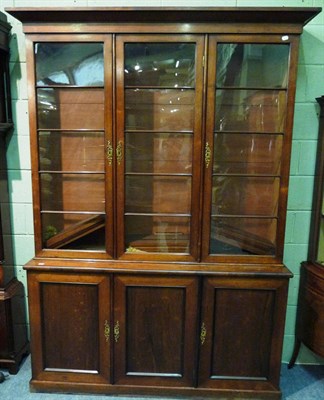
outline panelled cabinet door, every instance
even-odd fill
[[[117,276],[114,285],[114,383],[153,386],[157,385],[178,387],[193,386],[196,371],[195,362],[197,327],[197,309],[198,279],[190,277],[169,277]]]
[[[291,81],[296,72],[294,60],[297,53],[297,38],[273,34],[271,37],[226,35],[211,36],[209,43],[207,109],[215,111],[208,113],[206,122],[205,165],[205,186],[202,259],[208,261],[220,261],[229,262],[230,258],[236,259],[240,258],[258,263],[282,258],[284,232],[281,228],[284,224],[286,203],[282,193],[286,193],[288,180],[287,168],[283,168],[288,164],[291,138],[291,127],[288,116],[293,112],[288,97],[295,95],[291,90]]]
[[[34,380],[94,383],[110,383],[110,278],[102,275],[47,273],[30,272],[28,280],[32,345],[33,351],[33,376]]]
[[[204,38],[200,35],[130,35],[121,35],[116,41],[117,84],[117,168],[117,256],[127,259],[148,259],[196,260],[198,256],[199,195],[202,119]]]
[[[204,283],[200,340],[199,383],[200,387],[221,389],[234,388],[245,390],[256,389],[264,390],[271,389],[278,389],[279,382],[280,362],[285,314],[285,304],[287,293],[287,280],[276,279],[218,278],[207,278]]]

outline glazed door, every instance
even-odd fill
[[[31,341],[33,357],[33,380],[40,380],[56,382],[79,382],[97,384],[110,382],[110,280],[108,276],[95,274],[47,273],[29,272],[28,278],[31,331]]]
[[[205,189],[203,229],[203,259],[209,261],[225,261],[243,259],[250,262],[268,262],[282,256],[285,219],[285,212],[287,197],[291,127],[287,122],[287,115],[294,110],[286,108],[288,97],[294,95],[290,83],[295,73],[294,61],[289,68],[289,61],[296,58],[296,40],[287,36],[275,35],[266,38],[255,37],[219,36],[211,38],[209,48],[207,110],[215,110],[207,114],[205,154]]]
[[[196,368],[197,307],[198,279],[190,277],[116,276],[114,287],[114,384],[132,385],[193,387],[195,382]]]
[[[127,259],[150,259],[195,260],[198,255],[199,196],[202,118],[204,37],[197,35],[180,35],[172,36],[156,35],[126,36],[118,36],[116,44],[117,80],[117,215],[117,256]]]
[[[97,258],[113,257],[113,216],[112,187],[113,168],[109,155],[109,150],[112,139],[112,35],[59,35],[53,36],[47,35],[46,42],[43,36],[32,36],[28,44],[30,88],[35,87],[30,92],[30,114],[36,117],[31,119],[32,131],[31,142],[34,150],[33,163],[34,197],[35,208],[39,213],[35,214],[36,245],[38,253],[55,255],[84,257],[87,251]]]
[[[252,390],[257,387],[261,390],[275,389],[279,387],[280,362],[282,345],[282,337],[285,319],[285,308],[288,284],[287,279],[273,279],[261,278],[257,279],[237,278],[206,278],[204,284],[203,295],[200,340],[199,387],[207,388]]]

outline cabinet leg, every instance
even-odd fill
[[[297,338],[296,338],[293,352],[292,356],[288,365],[288,369],[291,369],[294,365],[298,355],[301,345],[301,340],[300,340]]]
[[[5,379],[5,375],[1,372],[0,373],[0,383],[3,383]]]

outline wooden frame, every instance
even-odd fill
[[[298,47],[299,37],[305,24],[321,11],[317,8],[238,8],[114,8],[10,9],[6,10],[22,21],[27,38],[28,88],[30,102],[30,120],[36,244],[36,257],[27,264],[33,356],[33,375],[30,386],[39,390],[78,391],[101,393],[172,394],[280,399],[279,380],[288,283],[291,274],[283,264],[283,253]],[[37,118],[33,42],[54,42],[60,40],[64,43],[99,41],[104,44],[105,64],[104,93],[105,97],[106,195],[106,251],[43,249],[41,234],[41,207],[37,142]],[[280,136],[278,148],[271,155],[277,163],[275,171],[244,174],[270,183],[265,195],[270,194],[266,211],[260,216],[276,221],[276,243],[267,236],[251,230],[247,236],[239,225],[223,226],[225,242],[237,241],[253,254],[212,253],[209,245],[211,234],[211,217],[222,215],[213,210],[212,196],[213,158],[216,95],[217,43],[289,44],[291,52],[287,56],[287,87],[279,89],[285,104],[274,118],[280,120],[270,132],[261,129],[253,133]],[[189,173],[170,170],[149,170],[154,157],[145,159],[147,170],[128,170],[125,164],[126,100],[125,90],[160,89],[169,85],[143,83],[125,85],[124,43],[192,43],[196,44],[195,63],[195,85],[188,84],[181,89],[195,89],[195,109],[183,116],[194,120],[193,143],[189,153],[192,160]],[[151,231],[143,229],[134,239],[128,239],[127,245],[140,251],[127,252],[125,234],[125,214],[150,215],[159,207],[152,200],[154,191],[149,178],[149,197],[140,196],[143,204],[128,205],[125,175],[138,177],[143,175],[192,178],[190,214],[187,201],[182,209],[177,207],[175,194],[171,198],[177,212],[161,207],[160,214],[190,217],[190,251],[177,251],[183,244],[174,243],[170,252],[163,253],[150,237]],[[81,224],[70,231],[73,239],[93,229],[102,229],[101,217],[91,217],[86,228]],[[243,221],[246,214],[259,215],[250,203],[245,215],[241,203],[232,208],[232,214]],[[79,341],[74,344],[69,332],[76,332],[75,322],[79,322],[82,333]],[[153,126],[142,131],[154,132],[160,130]],[[164,58],[173,66],[179,60]],[[278,192],[279,204],[276,196],[271,197],[270,190]],[[56,337],[53,333],[58,325],[62,329]],[[150,142],[148,147],[153,154],[155,149]],[[172,186],[162,185],[165,193]],[[92,325],[95,332],[94,336],[89,335]],[[283,126],[282,109],[286,112]],[[152,100],[146,108],[153,109]],[[255,89],[265,89],[257,83]],[[160,199],[169,200],[163,193]],[[259,193],[253,193],[257,202]],[[240,178],[244,173],[235,173]]]
[[[209,90],[207,94],[207,108],[214,108],[215,94],[213,90],[215,86],[216,72],[216,66],[214,60],[216,57],[216,48],[217,44],[227,42],[242,44],[247,43],[253,43],[260,44],[265,43],[290,45],[290,65],[286,90],[287,92],[285,126],[283,132],[277,132],[283,134],[283,145],[281,161],[280,182],[278,213],[278,220],[276,234],[275,252],[274,256],[249,256],[249,262],[256,263],[266,263],[272,260],[282,261],[283,254],[285,226],[287,201],[287,197],[282,194],[288,192],[289,171],[292,130],[292,121],[294,110],[293,99],[295,95],[296,87],[294,83],[296,79],[299,37],[293,35],[283,41],[283,37],[279,35],[265,35],[261,37],[249,34],[238,37],[234,35],[219,35],[211,36],[209,44],[210,48],[209,51],[210,55],[208,68]],[[211,189],[211,181],[212,169],[205,168],[206,177],[205,186],[207,185],[207,195],[205,199],[205,203],[203,221],[203,226],[208,228],[203,232],[202,243],[202,260],[210,262],[227,262],[232,260],[234,262],[241,262],[241,256],[219,255],[209,255],[209,240],[208,231],[210,231]],[[210,112],[206,125],[206,141],[211,144],[211,153],[213,154],[214,115]],[[239,240],[246,239],[243,234],[242,239],[239,238],[241,234],[233,232],[233,237]],[[267,251],[268,243],[260,244],[260,249],[263,248]]]
[[[202,88],[203,74],[202,65],[204,46],[204,40],[203,36],[178,35],[171,38],[167,36],[159,35],[155,35],[153,38],[148,35],[125,35],[117,37],[116,47],[117,66],[117,113],[122,116],[125,102],[124,97],[124,80],[123,76],[124,66],[123,56],[124,52],[123,48],[125,43],[143,43],[147,42],[152,43],[196,43],[195,66],[195,109],[193,133],[192,184],[190,235],[190,246],[189,255],[183,255],[171,254],[165,255],[161,254],[157,255],[152,254],[146,255],[142,252],[141,254],[135,254],[125,253],[124,234],[124,210],[122,206],[125,200],[124,185],[124,162],[117,166],[117,204],[121,205],[117,215],[117,257],[125,260],[129,259],[140,260],[138,259],[153,260],[165,260],[191,261],[198,258],[198,225],[200,205],[199,190],[199,178],[201,174],[200,168],[201,146],[201,139],[199,134],[202,130],[202,121],[201,114],[203,93]],[[124,115],[117,122],[117,141],[124,144]]]
[[[40,214],[41,210],[41,200],[39,174],[40,169],[39,165],[39,161],[37,131],[37,104],[35,94],[35,88],[36,86],[34,69],[35,67],[34,52],[33,48],[35,43],[68,43],[66,42],[81,43],[94,42],[103,43],[104,49],[104,56],[106,61],[104,89],[105,93],[105,148],[108,142],[112,142],[113,123],[112,111],[113,103],[112,98],[113,88],[111,83],[112,79],[112,72],[113,64],[111,59],[112,55],[112,39],[110,35],[106,36],[100,35],[48,35],[45,37],[38,35],[31,35],[26,42],[28,62],[28,83],[29,103],[30,121],[31,143],[32,155],[32,169],[33,193],[35,241],[35,247],[36,253],[42,255],[55,254],[55,250],[48,250],[54,245],[51,243],[58,243],[53,238],[49,244],[49,249],[43,249],[42,236],[42,230]],[[106,215],[109,216],[105,225],[107,242],[106,247],[107,252],[92,252],[92,257],[97,258],[109,258],[113,257],[113,246],[111,233],[114,225],[113,214],[114,201],[113,200],[113,181],[114,171],[113,166],[106,162],[105,165],[106,186],[105,191],[106,203]],[[104,225],[99,224],[89,224],[81,224],[77,231],[70,230],[70,236],[74,231],[72,240]],[[66,256],[75,257],[75,251],[64,250]],[[61,234],[59,242],[61,247],[61,242],[68,243],[64,238],[65,234]]]

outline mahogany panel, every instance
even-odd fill
[[[32,273],[28,276],[30,311],[32,349],[35,356],[33,371],[33,379],[43,379],[47,381],[61,381],[76,382],[80,381],[98,383],[109,382],[110,364],[109,338],[105,330],[110,318],[110,285],[108,276],[84,274],[52,274]]]
[[[82,285],[66,283],[42,283],[41,288],[42,318],[43,324],[44,358],[44,364],[46,369],[54,369],[98,371],[99,367],[98,346],[99,329],[98,316],[98,288],[94,285]]]
[[[72,131],[54,131],[50,132],[46,131],[40,131],[38,136],[39,146],[39,164],[40,170],[47,171],[91,171],[104,172],[104,157],[105,153],[104,144],[104,134],[101,132]]]
[[[223,278],[209,278],[205,280],[202,307],[202,315],[199,387],[206,387],[223,388],[227,387],[264,388],[270,383],[274,388],[278,386],[282,340],[280,333],[283,329],[285,301],[287,293],[287,281],[280,279],[251,279],[237,278],[236,280]],[[273,366],[276,359],[276,367]]]
[[[272,328],[272,317],[275,297],[273,291],[242,289],[216,289],[214,301],[215,313],[215,322],[214,343],[212,357],[213,360],[211,373],[214,378],[227,377],[240,377],[261,378],[266,379],[269,368],[269,352]]]
[[[37,93],[38,117],[38,127],[44,129],[83,129],[102,130],[104,127],[104,96],[103,89],[89,88],[84,89],[79,87],[77,88],[66,88],[62,89],[48,88],[38,88]]]
[[[115,332],[115,384],[178,386],[192,386],[195,368],[194,362],[196,340],[197,314],[197,299],[198,284],[197,279],[189,277],[168,277],[116,276],[115,281],[115,316],[114,320]],[[121,337],[116,337],[116,326],[119,333]]]
[[[184,313],[184,288],[168,288],[136,287],[127,289],[126,297],[127,307],[127,341],[126,345],[128,350],[127,361],[127,370],[134,374],[139,374],[152,373],[158,375],[180,375],[182,359],[182,350],[180,344],[184,333],[183,329]]]

